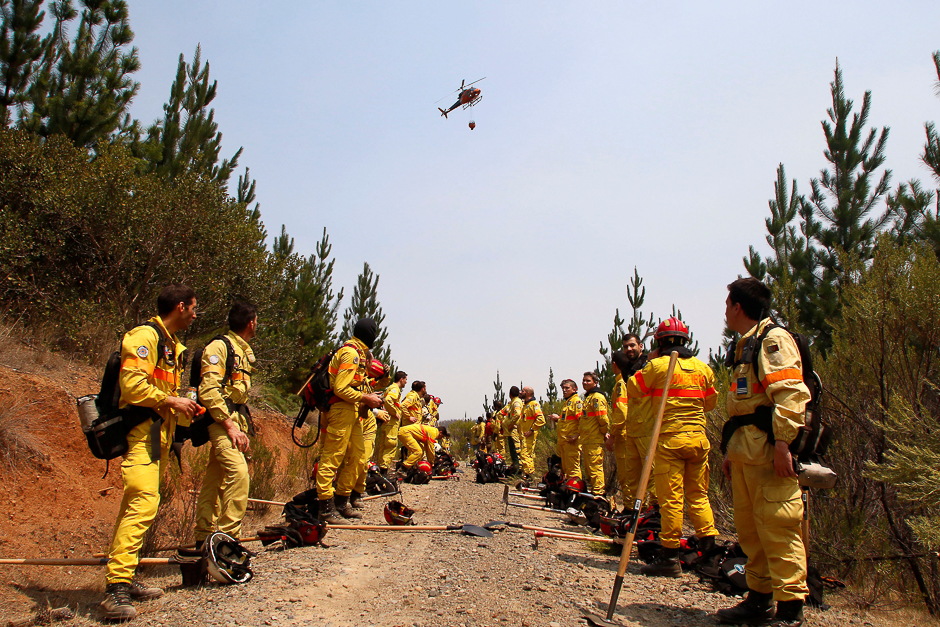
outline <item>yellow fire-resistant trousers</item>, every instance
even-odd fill
[[[605,483],[603,445],[600,443],[586,443],[581,446],[582,463],[584,474],[584,479],[588,484],[590,492],[595,495],[603,495],[605,491]]]
[[[643,466],[651,441],[651,436],[643,437],[634,437],[617,435],[614,440],[614,449],[617,465],[617,474],[624,505],[632,508],[636,498]],[[647,486],[645,502],[650,503],[656,502],[655,476],[652,472]],[[655,461],[652,469],[655,473]]]
[[[216,422],[208,427],[210,450],[208,463],[197,502],[194,538],[198,541],[203,540],[216,530],[223,532],[237,539],[240,535],[241,524],[246,512],[249,493],[249,478],[248,467],[243,453],[236,448],[222,426]]]
[[[434,451],[433,444],[429,442],[422,442],[415,438],[414,433],[420,430],[420,424],[415,424],[400,428],[398,437],[400,444],[408,450],[409,454],[403,464],[405,468],[409,469],[426,457],[429,462],[433,464],[436,458]]]
[[[361,495],[365,494],[367,472],[366,467],[372,458],[374,451],[377,431],[375,417],[370,416],[362,421],[363,435],[363,450],[360,458],[354,460],[352,457],[352,450],[348,451],[345,463],[355,463],[358,467],[358,472],[354,485],[353,490]]]
[[[394,418],[390,418],[379,427],[376,440],[374,460],[382,469],[394,468],[395,462],[395,458],[398,452],[398,440],[399,420]]]
[[[682,533],[683,503],[688,505],[689,517],[697,538],[717,535],[712,511],[708,497],[709,478],[708,463],[709,442],[703,432],[684,432],[671,434],[664,434],[660,437],[655,458],[655,481],[662,519],[661,541],[664,548],[679,548]]]
[[[535,430],[531,436],[520,435],[521,447],[519,454],[521,466],[524,474],[529,475],[534,475],[535,471],[535,464],[534,451],[538,433]]]
[[[798,481],[795,477],[777,477],[772,463],[753,465],[732,461],[732,483],[735,525],[741,547],[748,557],[746,573],[748,587],[757,592],[772,593],[776,602],[803,599],[808,592],[806,581],[807,572],[805,552],[800,531],[803,509]]]
[[[491,443],[494,452],[498,453],[502,457],[505,459],[506,449],[506,445],[505,438],[498,436],[492,438]]]
[[[581,447],[579,443],[570,443],[563,437],[559,437],[556,447],[556,452],[562,461],[562,470],[566,478],[581,478]]]
[[[160,481],[165,464],[170,455],[168,446],[162,449],[160,462],[150,461],[150,438],[140,439],[150,428],[151,422],[146,421],[133,429],[129,435],[130,447],[121,467],[124,492],[113,534],[109,555],[106,580],[108,584],[123,582],[130,583],[134,577],[144,536],[155,518],[160,501]]]
[[[362,427],[359,420],[356,406],[343,402],[334,404],[329,411],[321,417],[321,426],[325,418],[326,427],[321,433],[322,446],[316,481],[318,497],[322,501],[334,496],[333,481],[343,460],[350,451],[354,458],[361,459],[364,449]],[[356,464],[348,464],[339,474],[335,491],[342,496],[349,496],[357,477]]]

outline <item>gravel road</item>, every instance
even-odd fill
[[[255,580],[244,586],[212,586],[196,590],[178,589],[179,577],[167,571],[148,580],[169,590],[162,599],[141,605],[136,625],[279,625],[312,624],[328,626],[494,626],[511,625],[556,627],[587,624],[581,616],[587,611],[605,613],[619,557],[592,544],[542,538],[534,549],[532,532],[504,528],[488,540],[452,532],[405,533],[331,530],[321,546],[287,550],[267,549],[252,560]],[[640,564],[630,563],[615,618],[623,625],[658,627],[714,625],[711,613],[738,601],[714,592],[690,573],[678,579],[650,579],[637,574]],[[511,507],[505,516],[500,484],[479,485],[466,478],[459,481],[436,481],[424,486],[403,486],[405,503],[416,509],[416,524],[484,524],[495,519],[536,525],[571,529],[555,514]],[[821,626],[850,625],[888,626],[901,623],[839,607],[838,597],[831,600],[837,607],[825,612],[807,610],[808,624]],[[364,523],[384,524],[381,500],[367,502]]]

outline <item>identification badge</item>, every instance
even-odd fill
[[[737,379],[736,392],[737,396],[745,396],[748,394],[748,390],[747,377],[740,377]]]

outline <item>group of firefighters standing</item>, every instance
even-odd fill
[[[718,534],[708,496],[710,444],[705,432],[706,413],[717,407],[714,371],[689,351],[689,328],[675,316],[661,323],[654,334],[658,348],[644,355],[641,338],[634,334],[624,336],[622,350],[613,352],[610,366],[617,377],[610,400],[600,391],[597,372],[583,373],[583,399],[574,380],[562,380],[563,412],[548,417],[556,423],[557,449],[565,479],[583,479],[593,495],[604,495],[606,487],[603,463],[603,448],[615,454],[618,483],[627,508],[637,494],[644,462],[650,450],[655,417],[662,401],[671,353],[678,355],[665,404],[646,502],[658,504],[662,520],[662,556],[640,570],[648,576],[678,576],[682,573],[679,557],[685,506],[701,552],[710,551]],[[732,624],[773,624],[782,627],[802,626],[807,568],[800,528],[803,512],[800,487],[788,445],[796,438],[810,394],[804,381],[798,348],[787,330],[770,325],[770,289],[754,278],[731,282],[725,308],[727,326],[739,334],[726,408],[738,427],[730,437],[721,471],[732,483],[735,524],[740,545],[748,557],[746,572],[749,593],[742,603],[715,613],[718,622]],[[512,387],[509,404],[494,403],[494,411],[471,428],[471,445],[505,457],[507,452],[527,480],[534,474],[534,449],[538,431],[546,422],[531,387]],[[756,417],[762,412],[771,415],[770,427],[762,429]]]
[[[132,601],[157,597],[163,592],[134,582],[143,536],[154,520],[160,499],[160,478],[175,440],[180,441],[195,416],[208,411],[210,455],[197,505],[196,544],[216,529],[238,538],[246,508],[249,484],[246,459],[252,422],[246,404],[255,359],[249,343],[257,331],[257,309],[249,303],[235,302],[228,316],[229,332],[209,342],[198,365],[202,379],[194,398],[180,393],[185,348],[175,334],[188,328],[196,316],[196,296],[188,286],[173,283],[162,290],[157,300],[157,317],[125,334],[121,345],[120,406],[146,417],[128,432],[128,450],[121,465],[124,494],[110,547],[104,613],[109,620],[128,620],[137,616]],[[730,435],[722,470],[732,483],[735,523],[741,547],[748,556],[746,571],[749,594],[739,605],[716,612],[720,623],[802,625],[807,568],[800,530],[803,508],[800,489],[788,445],[797,435],[810,394],[803,380],[799,351],[788,332],[771,324],[769,289],[756,279],[739,279],[730,284],[725,310],[728,327],[739,334],[726,410],[738,428]],[[583,399],[574,380],[563,380],[564,410],[548,417],[557,423],[559,457],[568,478],[584,478],[594,495],[604,494],[603,447],[615,452],[621,491],[628,497],[636,494],[644,460],[650,448],[654,418],[662,398],[671,353],[679,357],[665,402],[650,494],[660,505],[662,557],[642,570],[646,575],[681,575],[678,559],[684,504],[701,547],[713,546],[716,533],[708,497],[708,440],[705,435],[705,414],[717,405],[713,371],[688,350],[689,332],[683,321],[670,317],[656,331],[657,348],[646,356],[639,337],[629,334],[611,360],[617,379],[610,401],[599,389],[597,373],[587,372],[582,376]],[[448,434],[436,426],[438,399],[428,396],[425,382],[414,381],[402,399],[409,377],[401,370],[390,376],[370,352],[378,331],[375,321],[362,318],[328,365],[333,402],[320,418],[321,453],[315,480],[321,520],[332,523],[361,516],[359,499],[365,490],[366,468],[372,458],[384,474],[391,471],[399,445],[408,451],[397,470],[403,478],[423,459],[434,460],[434,443]],[[524,475],[533,476],[536,438],[546,419],[531,387],[511,388],[510,401],[474,431],[477,444],[517,456]],[[770,415],[770,427],[753,417]]]

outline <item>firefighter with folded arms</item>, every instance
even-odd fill
[[[126,621],[135,618],[137,613],[131,600],[147,600],[161,596],[164,592],[157,588],[146,588],[133,581],[144,536],[155,518],[160,500],[160,478],[169,456],[177,424],[186,427],[199,407],[195,401],[178,396],[183,367],[182,354],[186,347],[175,337],[177,332],[187,329],[196,317],[196,300],[193,289],[176,282],[163,288],[157,298],[157,315],[149,320],[158,328],[139,326],[125,334],[121,344],[120,397],[119,406],[125,410],[125,420],[144,418],[127,434],[128,450],[121,464],[123,495],[109,552],[106,580],[106,598],[102,605],[105,620]],[[164,345],[163,354],[157,354],[160,343]]]
[[[367,468],[374,452],[377,432],[377,424],[379,420],[388,420],[388,415],[381,409],[371,409],[360,404],[358,411],[363,437],[363,447],[357,458],[355,448],[350,446],[342,465],[350,464],[358,467],[349,500],[349,505],[355,509],[364,509],[365,506],[361,500],[366,488]],[[385,372],[385,367],[380,361],[373,359],[371,353],[367,353],[367,375],[362,388],[362,393],[372,393],[376,387],[384,387],[388,382],[388,377]]]
[[[510,398],[510,402],[506,408],[506,414],[502,424],[504,435],[505,433],[507,447],[510,455],[513,468],[518,473],[521,468],[520,463],[520,457],[522,446],[518,424],[522,420],[522,415],[524,403],[521,397],[520,389],[516,386],[512,386],[509,392]]]
[[[329,381],[333,394],[329,411],[321,416],[321,453],[316,478],[316,486],[319,503],[319,519],[329,524],[339,524],[343,522],[336,513],[346,518],[362,518],[362,514],[355,510],[349,503],[349,498],[358,476],[358,464],[348,464],[338,473],[340,465],[352,448],[352,458],[361,460],[364,450],[362,426],[359,417],[359,407],[361,403],[370,408],[377,408],[383,403],[377,394],[362,392],[368,376],[366,369],[368,353],[374,343],[378,330],[376,322],[370,318],[362,318],[355,323],[352,337],[338,349],[329,364]],[[335,477],[336,481],[335,495],[333,483]]]
[[[217,530],[239,539],[241,524],[246,512],[249,492],[249,474],[244,452],[248,450],[250,425],[246,405],[251,384],[251,374],[255,357],[248,343],[257,333],[257,309],[253,304],[235,301],[228,314],[229,331],[225,337],[234,351],[234,366],[228,380],[224,381],[228,349],[224,339],[211,340],[203,352],[202,363],[192,365],[201,368],[202,378],[198,392],[198,398],[214,421],[208,427],[210,448],[209,459],[197,501],[194,537],[198,549],[213,531]]]
[[[579,442],[579,421],[582,415],[582,401],[578,393],[577,383],[570,379],[566,379],[561,382],[561,389],[565,401],[565,405],[561,415],[553,414],[549,417],[556,422],[557,443],[556,452],[562,461],[562,468],[565,478],[581,478],[581,446]]]
[[[540,405],[535,396],[533,388],[526,386],[522,391],[524,405],[521,419],[518,424],[518,429],[522,446],[520,455],[525,480],[530,480],[534,477],[535,469],[535,459],[534,455],[538,432],[545,424],[545,419]]]
[[[727,453],[721,469],[732,484],[735,525],[741,547],[748,557],[746,575],[749,591],[745,600],[733,607],[719,610],[715,617],[720,623],[773,624],[783,627],[798,627],[804,624],[803,603],[808,592],[806,555],[800,531],[803,512],[800,487],[788,447],[804,424],[804,410],[812,395],[803,381],[802,364],[797,345],[786,329],[771,328],[759,346],[755,342],[772,322],[770,317],[771,291],[754,277],[731,282],[726,303],[726,321],[729,328],[742,335],[734,350],[735,361],[727,403],[730,427],[726,426],[722,440]],[[757,368],[753,366],[751,356],[757,351]],[[758,426],[763,415],[765,430]]]
[[[609,432],[608,401],[599,388],[599,375],[595,372],[584,372],[582,382],[585,392],[582,403],[583,413],[578,426],[580,444],[586,482],[590,484],[591,493],[596,496],[602,496],[605,491],[605,481],[603,459],[603,450],[605,442],[609,439]]]
[[[661,403],[671,354],[675,351],[678,357],[665,405],[655,457],[654,478],[662,519],[660,538],[664,550],[656,561],[641,568],[641,573],[648,576],[682,576],[679,558],[684,505],[688,505],[689,517],[698,541],[698,549],[705,553],[713,548],[717,532],[708,496],[709,480],[708,456],[710,445],[705,433],[705,412],[711,411],[717,405],[717,393],[714,387],[714,374],[710,367],[695,357],[686,345],[690,340],[688,328],[679,318],[671,317],[659,325],[655,334],[659,346],[642,370],[629,379],[626,390],[630,400],[646,398],[652,399],[648,406],[650,412],[657,412]]]
[[[398,432],[402,418],[401,397],[402,391],[407,382],[407,373],[400,370],[395,374],[393,383],[385,389],[383,397],[383,406],[385,413],[388,417],[381,425],[378,432],[375,459],[383,475],[387,475],[389,468],[393,467],[398,446]]]

